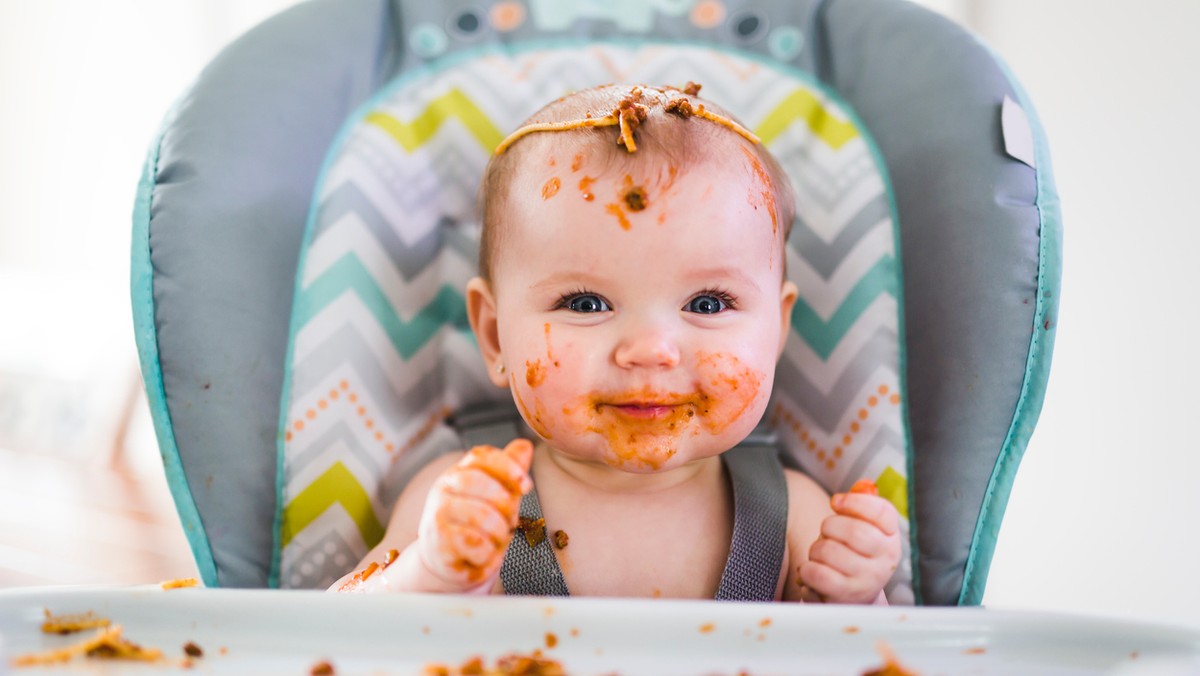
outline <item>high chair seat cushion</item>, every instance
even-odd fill
[[[801,71],[712,47],[596,43],[583,47],[561,46],[465,52],[449,62],[402,75],[350,117],[320,178],[297,281],[289,369],[285,386],[280,583],[289,587],[326,587],[380,538],[396,495],[413,472],[435,455],[461,446],[448,419],[452,412],[490,402],[510,402],[512,395],[491,385],[465,320],[463,289],[476,271],[479,227],[475,200],[485,164],[501,138],[545,102],[604,81],[684,83],[703,75],[703,95],[733,111],[768,146],[790,176],[798,201],[786,268],[801,291],[768,415],[787,460],[835,492],[868,475],[907,516],[907,434],[902,413],[900,286],[894,215],[885,171],[870,135],[835,95]],[[913,602],[907,557],[888,590],[895,603]],[[563,167],[562,199],[579,199],[579,170]]]

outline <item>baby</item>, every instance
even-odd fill
[[[416,475],[399,498],[383,539],[366,557],[358,572],[335,583],[337,590],[505,593],[500,573],[507,549],[535,544],[541,534],[515,531],[522,496],[535,488],[564,585],[573,595],[713,598],[721,583],[734,535],[734,493],[723,454],[743,441],[764,415],[798,291],[785,275],[785,243],[794,211],[791,189],[779,166],[754,136],[690,85],[684,89],[609,85],[573,94],[545,106],[498,147],[486,170],[481,193],[483,216],[480,275],[467,285],[467,313],[493,383],[508,389],[537,443],[518,438],[503,449],[480,447],[438,458]],[[863,491],[831,496],[802,473],[782,468],[786,523],[774,600],[886,604],[883,589],[900,560],[898,513],[887,500]]]

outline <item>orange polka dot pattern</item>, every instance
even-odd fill
[[[328,413],[345,418],[340,412],[349,409],[353,411],[359,422],[375,442],[380,444],[394,460],[413,448],[427,437],[440,422],[450,415],[450,408],[444,407],[432,413],[429,417],[413,436],[400,445],[387,438],[384,432],[376,427],[376,420],[370,413],[367,407],[359,402],[359,396],[347,380],[343,380],[335,387],[330,389],[326,396],[318,401],[315,408],[310,408],[304,412],[303,416],[289,422],[285,434],[285,441],[291,443],[297,434],[303,433],[306,428],[306,421],[315,421],[318,416]]]
[[[833,471],[841,460],[851,449],[863,427],[860,421],[867,421],[875,409],[885,402],[894,406],[899,405],[901,399],[899,394],[891,390],[887,384],[881,384],[866,399],[863,406],[857,410],[854,418],[840,435],[832,435],[838,443],[830,448],[818,442],[816,435],[810,431],[808,426],[797,418],[781,404],[777,404],[771,418],[772,425],[777,428],[785,424],[800,442],[800,446],[816,458],[819,464],[829,471]]]

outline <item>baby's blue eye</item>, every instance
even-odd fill
[[[596,295],[588,294],[584,294],[573,297],[567,301],[566,307],[573,312],[586,313],[590,313],[605,312],[611,309],[606,302]]]
[[[691,300],[688,304],[686,309],[687,311],[702,314],[715,314],[727,309],[726,303],[719,298],[711,295],[699,295]]]

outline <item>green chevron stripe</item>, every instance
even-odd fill
[[[432,300],[407,322],[398,316],[380,287],[354,252],[348,252],[302,291],[297,306],[297,327],[304,326],[339,296],[348,291],[355,292],[386,333],[398,353],[406,360],[422,347],[446,324],[460,331],[470,331],[463,296],[448,285],[443,285]]]
[[[366,115],[365,122],[380,127],[410,153],[423,145],[436,134],[443,122],[451,118],[457,118],[473,135],[486,152],[490,152],[504,139],[503,135],[483,112],[460,90],[456,88],[435,99],[409,123],[403,122],[387,113],[375,111]]]
[[[368,494],[350,471],[340,461],[333,464],[330,468],[292,499],[283,511],[281,529],[281,546],[286,547],[296,534],[303,530],[335,503],[340,504],[354,521],[367,547],[372,547],[382,539],[385,530],[374,512]]]
[[[892,502],[903,519],[908,519],[908,490],[906,478],[888,465],[875,481],[879,495]]]
[[[835,150],[859,135],[853,122],[840,120],[834,117],[815,95],[811,91],[798,88],[765,117],[755,132],[764,144],[769,144],[797,119],[803,120],[814,134]]]
[[[861,278],[832,316],[828,322],[823,321],[811,307],[801,299],[797,300],[792,313],[792,327],[818,355],[823,360],[827,359],[849,329],[872,302],[881,294],[886,293],[896,297],[895,268],[893,256],[884,256]]]

